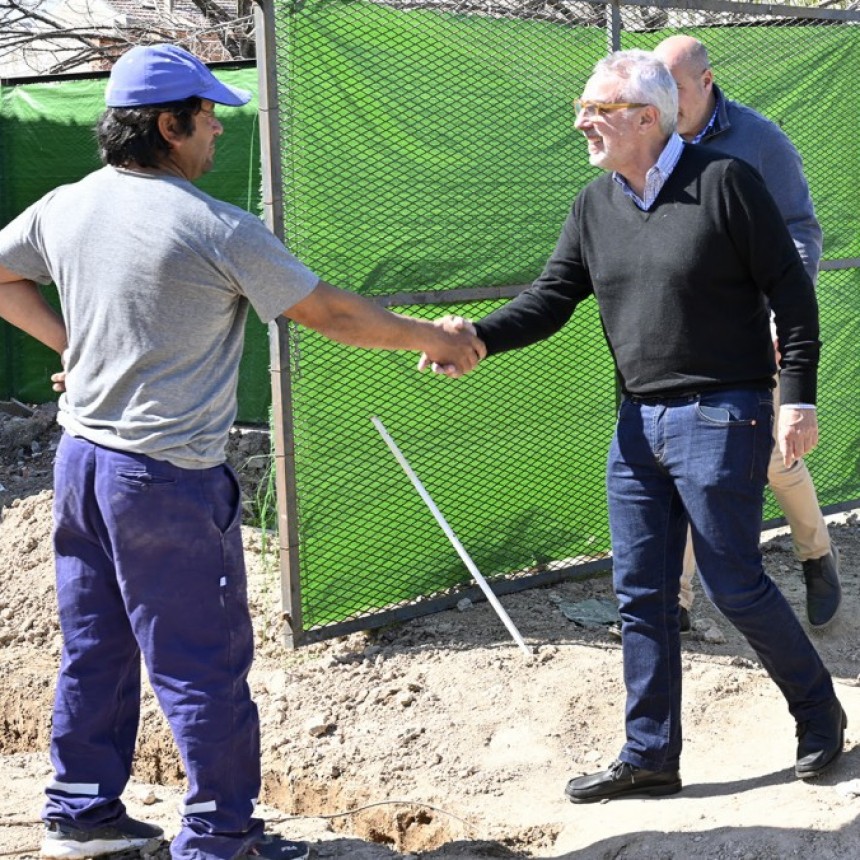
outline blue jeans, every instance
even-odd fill
[[[48,787],[43,817],[84,830],[112,823],[125,811],[120,797],[130,776],[140,711],[140,662],[142,653],[150,682],[174,734],[188,780],[182,826],[170,849],[175,860],[230,860],[262,838],[262,821],[250,817],[260,788],[259,720],[246,680],[252,662],[253,634],[248,607],[240,527],[241,509],[238,481],[229,466],[186,470],[142,455],[122,453],[65,434],[58,449],[55,466],[54,539],[59,614],[64,641],[53,716],[51,755],[55,775]]]
[[[688,523],[704,589],[714,604],[746,638],[782,692],[796,721],[823,714],[834,697],[831,677],[786,600],[764,571],[759,546],[764,491],[772,442],[773,400],[769,390],[732,390],[653,402],[624,399],[608,459],[607,484],[613,557],[613,580],[622,619],[627,741],[619,758],[633,765],[655,771],[677,770],[681,751],[681,669],[678,590]]]

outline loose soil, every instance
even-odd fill
[[[258,649],[251,681],[262,719],[264,787],[260,812],[274,831],[313,843],[316,857],[379,860],[383,858],[617,858],[781,860],[791,858],[860,858],[860,645],[856,621],[860,604],[860,519],[855,511],[827,517],[833,541],[841,549],[844,602],[838,619],[826,632],[810,633],[832,673],[849,718],[845,755],[825,776],[804,783],[793,776],[794,726],[783,701],[747,646],[701,594],[693,608],[694,634],[684,642],[684,791],[675,797],[574,806],[562,794],[568,778],[604,768],[623,745],[623,691],[620,646],[603,628],[580,628],[561,613],[563,603],[613,597],[606,575],[504,597],[501,602],[535,654],[527,658],[511,639],[489,604],[480,603],[389,628],[289,651],[282,643],[278,573],[262,550],[259,530],[243,528]],[[37,858],[42,788],[50,772],[47,753],[51,703],[61,641],[55,613],[50,539],[52,454],[57,438],[54,408],[5,404],[0,413],[0,647],[0,856]],[[174,743],[150,692],[146,692],[133,781],[124,796],[131,814],[162,824],[168,837],[177,831],[183,776]],[[802,618],[803,580],[784,529],[762,535],[766,567]],[[154,860],[168,860],[164,845]]]

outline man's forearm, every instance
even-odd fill
[[[423,350],[427,346],[425,335],[429,338],[432,325],[429,321],[414,320],[395,314],[364,298],[321,281],[313,292],[304,300],[287,310],[286,316],[305,326],[313,329],[328,338],[348,345],[362,348]]]
[[[285,311],[285,315],[302,325],[313,329],[326,337],[348,345],[364,348],[394,350],[410,350],[425,353],[430,361],[443,365],[454,365],[457,375],[469,372],[485,354],[484,344],[468,329],[445,323],[446,318],[432,322],[391,312],[360,296],[338,288],[321,281],[309,295]]]
[[[67,333],[63,319],[45,300],[36,284],[27,280],[18,280],[0,284],[0,316],[11,324],[25,332],[60,354],[67,348]]]

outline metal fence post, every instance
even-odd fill
[[[302,630],[298,524],[292,400],[290,377],[290,333],[287,318],[279,317],[269,325],[270,370],[272,381],[272,421],[270,441],[274,456],[278,518],[279,564],[285,641],[288,647],[297,646],[296,633]],[[267,225],[281,240],[285,242],[280,145],[280,119],[276,72],[274,3],[270,0],[256,0],[255,17],[257,40],[262,183],[262,204]]]
[[[606,12],[607,52],[611,53],[621,49],[621,29],[622,23],[620,9],[620,0],[614,0],[606,6]]]

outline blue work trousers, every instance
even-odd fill
[[[59,612],[64,642],[53,716],[51,755],[55,775],[48,787],[43,817],[86,830],[113,822],[125,811],[120,798],[130,776],[140,713],[140,659],[142,653],[150,681],[175,737],[188,780],[181,830],[171,845],[175,860],[230,860],[260,839],[264,825],[251,814],[260,789],[259,719],[246,682],[254,651],[240,529],[241,507],[238,480],[229,465],[197,470],[180,468],[142,455],[119,452],[65,434],[58,449],[55,468],[54,541]]]
[[[688,522],[703,587],[715,606],[744,635],[783,694],[795,720],[805,720],[824,712],[834,697],[831,677],[785,598],[764,571],[759,545],[765,484],[772,442],[773,402],[770,390],[723,391],[655,402],[623,400],[608,460],[607,484],[613,557],[613,580],[622,620],[627,739],[619,758],[633,765],[654,771],[677,770],[681,751],[681,666],[678,592]]]

